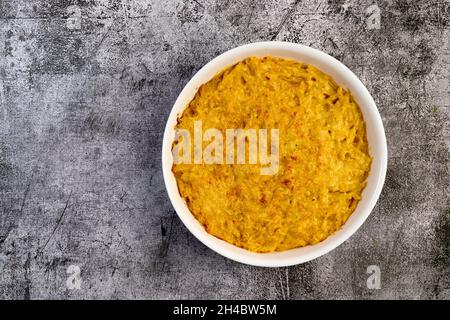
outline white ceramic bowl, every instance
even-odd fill
[[[351,70],[336,59],[318,50],[298,44],[283,42],[260,42],[241,46],[226,52],[215,58],[197,72],[184,88],[178,97],[172,109],[164,132],[162,152],[162,164],[164,179],[169,197],[179,217],[192,234],[204,244],[216,252],[226,257],[239,262],[256,266],[275,267],[288,266],[303,263],[323,255],[334,249],[350,237],[363,223],[372,211],[381,192],[385,177],[387,165],[387,148],[384,130],[381,118],[374,101],[367,89]],[[358,204],[356,209],[341,229],[323,241],[317,244],[276,253],[255,253],[232,245],[209,234],[191,213],[179,194],[175,178],[171,170],[173,162],[171,149],[175,133],[174,128],[177,122],[177,118],[192,99],[200,86],[208,81],[224,68],[232,65],[250,56],[269,56],[292,59],[312,65],[333,77],[336,82],[351,91],[353,96],[359,105],[366,123],[370,153],[373,159],[367,185],[362,194],[362,199]]]

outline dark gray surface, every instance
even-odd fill
[[[0,298],[272,298],[276,299],[329,298],[450,298],[449,122],[450,72],[450,1],[443,1],[232,1],[194,0],[190,1],[108,0],[75,1],[51,0],[0,0]],[[219,53],[245,43],[271,39],[297,42],[320,49],[338,58],[357,74],[372,93],[383,118],[389,146],[389,165],[386,183],[381,198],[369,219],[353,237],[331,253],[309,263],[288,268],[269,269],[246,266],[223,258],[199,243],[186,229],[175,214],[166,194],[161,171],[160,158],[163,129],[174,100],[192,74]],[[381,10],[381,30],[367,28],[366,8],[376,2]],[[381,290],[368,290],[366,267],[377,264],[381,270]],[[66,284],[70,264],[81,268],[81,288],[72,290]],[[76,22],[77,8],[69,5],[78,5],[82,18]]]

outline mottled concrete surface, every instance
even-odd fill
[[[450,299],[449,113],[450,95],[450,1],[374,1],[265,0],[261,1],[209,0],[163,1],[135,0],[0,0],[0,299],[137,298],[223,298],[246,299],[401,298]],[[381,198],[369,219],[353,237],[331,253],[309,263],[288,268],[269,269],[246,266],[226,259],[209,250],[191,235],[176,216],[165,191],[160,162],[163,129],[174,100],[192,74],[219,53],[245,43],[272,39],[302,43],[322,50],[338,58],[356,73],[374,96],[384,121],[389,147],[389,165],[386,182]],[[368,265],[378,265],[381,270],[381,290],[369,290],[366,285]],[[67,269],[70,265],[80,266],[82,280],[80,289],[69,289]],[[367,7],[378,4],[381,17],[380,29],[369,29]]]

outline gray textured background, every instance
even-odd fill
[[[271,298],[278,299],[327,298],[450,298],[450,220],[449,189],[450,1],[344,1],[294,0],[274,1],[198,0],[176,1],[124,0],[0,0],[0,298]],[[246,266],[223,258],[205,247],[191,235],[176,216],[166,194],[161,171],[160,156],[163,129],[174,100],[192,74],[219,53],[245,43],[272,39],[302,43],[322,50],[338,58],[357,74],[375,98],[385,125],[389,148],[389,165],[386,183],[381,198],[369,219],[353,237],[331,253],[309,263],[288,268],[269,269]],[[366,268],[373,264],[381,267],[382,285],[381,290],[368,290]],[[81,267],[82,289],[70,291],[66,285],[68,265]],[[367,28],[367,6],[377,3],[381,11],[381,30]]]

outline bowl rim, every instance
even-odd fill
[[[178,216],[189,231],[201,242],[212,250],[229,259],[249,265],[267,267],[281,267],[299,264],[315,259],[333,250],[352,236],[365,221],[372,211],[381,193],[387,170],[387,144],[382,119],[374,101],[368,90],[355,74],[341,62],[329,55],[317,49],[295,43],[276,41],[265,41],[245,44],[229,50],[217,56],[197,71],[184,87],[176,99],[166,123],[163,139],[162,150],[162,167],[165,186],[171,202]],[[219,239],[208,233],[192,214],[179,193],[175,178],[172,172],[172,148],[174,129],[174,124],[188,103],[193,97],[192,93],[197,91],[200,85],[207,81],[198,81],[213,69],[220,70],[228,66],[224,61],[243,56],[255,56],[254,52],[268,49],[290,51],[297,55],[313,57],[337,72],[346,82],[343,86],[352,86],[357,89],[352,91],[352,96],[356,91],[364,102],[363,108],[358,100],[358,104],[363,113],[366,126],[370,120],[378,153],[376,161],[376,170],[374,171],[374,159],[368,176],[373,180],[370,193],[366,195],[367,185],[363,191],[363,198],[365,202],[365,207],[361,208],[362,199],[353,213],[340,229],[318,244],[271,253],[256,253],[238,247]],[[298,254],[285,254],[294,251],[299,252]],[[369,148],[371,148],[373,141],[369,141]],[[349,219],[355,220],[349,225]],[[267,56],[275,56],[268,52]],[[355,218],[355,213],[358,209],[358,214]],[[245,59],[241,57],[235,61]]]

